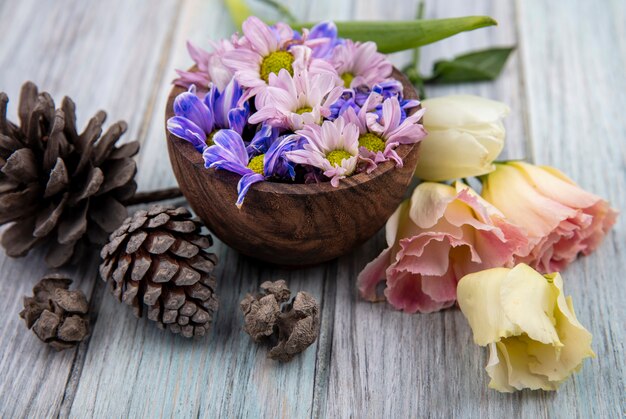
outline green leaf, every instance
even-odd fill
[[[458,56],[451,60],[442,60],[434,63],[433,74],[426,82],[429,83],[454,83],[467,82],[488,81],[496,79],[501,72],[508,58],[515,47],[501,47],[472,52]]]
[[[468,31],[498,24],[495,20],[487,16],[466,16],[468,17],[422,20],[398,21],[354,21],[336,22],[340,36],[357,41],[375,41],[379,51],[383,53],[390,53],[414,48],[435,42],[452,36],[461,32]],[[253,13],[244,0],[223,0],[236,27],[240,28],[243,21]],[[313,26],[317,23],[295,23],[291,26],[295,29]]]
[[[466,17],[403,21],[355,21],[335,22],[340,36],[357,41],[375,41],[379,51],[383,53],[390,53],[410,49],[432,43],[449,37],[459,33],[498,24],[495,20],[487,16],[470,16]],[[315,23],[306,23],[302,24],[293,24],[294,28],[305,27],[312,27]]]

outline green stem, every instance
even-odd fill
[[[527,162],[527,159],[525,158],[518,158],[516,159],[510,159],[500,160],[496,160],[492,163],[497,164],[506,164],[512,162]]]
[[[420,57],[421,59],[420,47],[418,47],[413,50],[411,65],[414,68],[419,72]],[[423,19],[425,7],[425,4],[423,0],[420,0],[417,7],[416,15],[416,19],[419,20]]]

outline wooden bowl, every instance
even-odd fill
[[[339,186],[335,188],[328,182],[317,184],[293,184],[270,182],[261,182],[252,185],[240,210],[236,207],[238,175],[224,170],[206,169],[201,154],[189,143],[171,134],[166,129],[168,152],[174,172],[182,192],[195,212],[212,232],[224,243],[248,256],[282,266],[308,266],[331,260],[347,253],[362,244],[380,230],[400,203],[413,175],[418,159],[418,145],[402,145],[395,149],[404,162],[403,168],[396,168],[394,163],[389,161],[381,164],[371,174],[361,173],[340,181]],[[392,76],[404,84],[404,97],[417,100],[418,94],[406,77],[395,68]],[[173,116],[173,100],[185,89],[175,86],[170,93],[165,112],[165,121]]]

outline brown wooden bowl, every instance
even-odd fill
[[[212,232],[223,242],[244,254],[263,261],[285,266],[306,266],[328,261],[348,253],[378,232],[400,203],[414,173],[418,159],[418,145],[400,145],[396,150],[404,162],[403,168],[396,168],[394,163],[389,161],[381,164],[371,174],[361,173],[342,180],[336,189],[328,182],[316,184],[294,184],[270,182],[261,182],[252,185],[240,210],[236,207],[238,175],[228,171],[205,168],[202,156],[190,143],[169,133],[166,127],[167,143],[171,163],[182,192],[195,212]],[[406,77],[395,68],[392,76],[404,84],[404,97],[417,100],[418,94]],[[186,89],[175,86],[170,93],[165,112],[165,121],[174,116],[173,100]]]

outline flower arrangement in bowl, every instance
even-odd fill
[[[415,90],[403,74],[394,68],[373,42],[356,42],[338,37],[335,25],[330,22],[321,23],[308,30],[296,31],[283,22],[270,26],[251,16],[243,24],[243,35],[218,42],[211,54],[189,45],[190,52],[197,64],[188,71],[181,71],[167,103],[166,122],[170,160],[182,191],[194,210],[217,237],[242,253],[272,263],[297,266],[316,264],[345,254],[375,234],[398,206],[413,176],[418,158],[418,144],[427,135],[421,123],[423,112]]]

